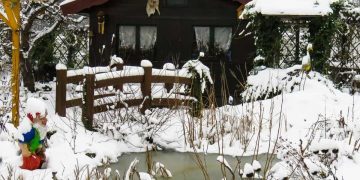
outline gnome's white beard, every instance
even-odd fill
[[[47,127],[42,125],[43,124],[38,123],[34,123],[33,126],[39,133],[41,139],[42,141],[45,137],[47,132]]]

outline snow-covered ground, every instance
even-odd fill
[[[242,94],[250,99],[269,97],[265,100],[250,101],[241,105],[233,106],[227,106],[205,110],[203,117],[198,119],[190,117],[186,108],[174,110],[164,109],[154,109],[147,111],[145,115],[140,114],[137,107],[128,109],[116,110],[95,115],[95,120],[100,132],[86,131],[82,125],[80,108],[67,108],[67,118],[57,116],[54,111],[55,107],[55,82],[48,84],[53,90],[49,92],[45,92],[23,95],[22,102],[26,102],[26,98],[33,97],[43,98],[48,107],[49,130],[57,132],[48,141],[48,147],[46,153],[48,162],[46,169],[28,171],[20,169],[21,159],[17,142],[18,132],[9,122],[11,118],[6,116],[0,121],[5,125],[5,129],[0,132],[0,176],[8,177],[10,172],[13,176],[22,176],[26,179],[50,179],[55,171],[57,179],[71,179],[75,177],[74,169],[82,170],[95,167],[110,162],[116,162],[118,157],[123,153],[144,151],[149,144],[146,138],[151,137],[159,149],[171,149],[181,152],[189,152],[222,153],[235,156],[272,152],[276,141],[276,153],[281,162],[271,170],[271,177],[280,178],[287,176],[292,172],[288,162],[301,165],[300,156],[311,172],[319,167],[324,170],[324,160],[322,149],[339,149],[336,159],[333,153],[329,159],[335,159],[328,167],[327,172],[336,167],[336,171],[332,171],[340,179],[356,179],[356,170],[360,169],[360,153],[355,147],[359,146],[360,128],[359,94],[352,95],[342,92],[335,88],[332,82],[318,73],[312,72],[307,75],[301,75],[300,67],[296,66],[288,69],[264,69],[250,76],[248,89]],[[278,91],[271,96],[266,95],[275,89]],[[320,152],[317,156],[314,152],[317,148]],[[301,139],[303,149],[299,149]],[[80,175],[85,179],[86,173]],[[37,84],[38,88],[45,85]],[[329,142],[334,145],[329,147]],[[309,141],[309,147],[305,148]]]

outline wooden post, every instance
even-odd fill
[[[115,63],[116,70],[119,71],[123,70],[123,63],[117,63],[116,65]],[[120,84],[115,86],[114,88],[117,90],[123,91],[123,84],[121,81]]]
[[[152,63],[148,60],[142,60],[141,63],[141,67],[143,67],[144,71],[144,79],[142,84],[141,85],[141,89],[144,100],[144,102],[141,108],[141,113],[145,113],[145,110],[151,107],[151,91],[152,73]]]
[[[175,71],[175,65],[171,63],[167,63],[165,64],[164,64],[163,68],[164,70]],[[169,93],[173,87],[175,85],[172,83],[166,83],[165,82],[164,87],[167,91],[167,93]]]
[[[66,117],[66,94],[67,76],[67,69],[57,69],[56,72],[56,103],[55,107],[56,111],[57,114],[62,117]]]
[[[95,78],[95,74],[86,74],[85,77],[85,82],[84,86],[85,86],[83,97],[84,98],[83,111],[83,115],[82,120],[86,129],[91,130],[93,130],[93,124],[94,106],[94,90]]]
[[[1,2],[6,14],[4,14],[0,10],[0,19],[4,22],[11,28],[12,32],[12,74],[11,78],[12,100],[12,122],[16,128],[19,124],[19,87],[20,82],[19,78],[20,64],[19,66],[20,60],[20,34],[21,26],[20,11],[21,7],[20,0],[14,0],[10,1],[2,0]]]

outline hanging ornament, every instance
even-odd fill
[[[149,17],[154,14],[155,14],[156,10],[160,16],[159,5],[159,0],[148,0],[146,7],[146,11],[148,16]]]
[[[245,8],[245,6],[246,5],[242,4],[237,8],[237,17],[239,17],[241,15]]]
[[[97,13],[98,27],[98,33],[100,34],[104,34],[105,30],[105,15],[103,11],[101,11]]]

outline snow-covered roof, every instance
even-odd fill
[[[260,13],[264,15],[285,16],[323,16],[327,15],[332,12],[330,4],[337,0],[270,0],[254,0],[248,3],[244,11],[239,18],[241,19],[245,19],[247,14]]]
[[[64,0],[60,5],[61,11],[62,11],[64,15],[73,14],[79,13],[81,11],[91,7],[103,4],[109,1],[110,0]]]

